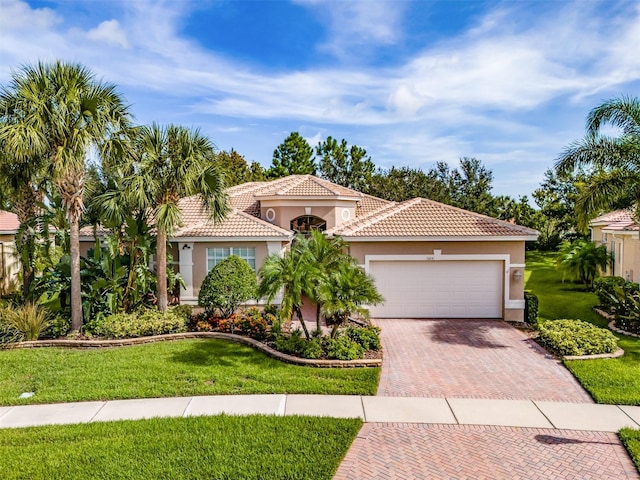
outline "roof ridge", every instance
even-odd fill
[[[234,209],[234,213],[247,218],[258,223],[260,223],[282,233],[291,234],[292,232],[281,227],[273,224],[253,215],[247,213],[241,210]]]
[[[389,201],[380,207],[365,214],[359,217],[354,218],[350,220],[335,226],[327,231],[329,233],[333,233],[338,230],[348,230],[354,225],[360,222],[365,222],[369,220],[372,216],[379,215],[383,211],[391,208],[398,204],[395,202]]]
[[[533,232],[537,232],[537,231],[528,227],[523,226],[515,224],[486,215],[471,211],[466,209],[430,199],[422,197],[416,197],[416,199],[438,205],[442,206],[442,207],[458,211],[468,215],[474,216],[491,222],[496,224],[508,226],[509,228],[518,229],[525,229]]]
[[[397,213],[402,211],[416,203],[417,198],[407,200],[399,203],[395,202],[389,205],[386,205],[361,219],[363,223],[357,226],[350,225],[345,227],[345,231],[352,234],[376,223],[384,220]]]
[[[285,182],[284,187],[276,192],[276,194],[284,194],[301,184],[309,178],[309,175],[291,175],[282,178],[288,178],[290,182]]]

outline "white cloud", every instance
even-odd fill
[[[129,44],[125,33],[117,20],[114,19],[101,22],[97,27],[87,32],[88,38],[95,41],[103,42],[109,45],[119,46],[123,48],[128,48]]]
[[[324,2],[316,0],[296,0],[296,3],[310,7],[327,23],[329,39],[319,48],[340,57],[354,57],[362,54],[363,47],[372,48],[381,45],[390,45],[396,43],[402,35],[401,21],[407,2],[372,0],[334,1]]]
[[[49,28],[61,22],[61,18],[48,8],[41,8],[33,9],[26,3],[20,0],[2,0],[0,20],[0,29],[4,31],[25,29],[26,28],[34,30]]]

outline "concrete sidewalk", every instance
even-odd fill
[[[640,428],[640,407],[582,403],[489,399],[401,397],[315,395],[275,395],[238,395],[185,397],[102,401],[0,407],[0,428],[12,428],[45,425],[140,419],[155,417],[180,417],[217,414],[242,415],[252,414],[326,416],[343,418],[358,417],[369,423],[398,423],[468,425],[558,429],[609,432],[615,432],[624,427]]]

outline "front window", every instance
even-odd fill
[[[232,255],[235,255],[247,261],[254,270],[256,269],[255,254],[255,247],[218,247],[214,248],[207,248],[207,271],[209,271],[218,263]]]
[[[310,215],[303,215],[292,220],[290,224],[290,229],[300,234],[309,234],[313,230],[326,231],[326,221],[318,217]]]

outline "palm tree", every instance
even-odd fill
[[[258,298],[266,298],[269,303],[282,292],[281,314],[284,321],[290,321],[294,312],[298,317],[308,341],[310,336],[302,315],[301,307],[304,293],[313,290],[313,280],[317,277],[318,273],[310,259],[310,253],[303,238],[302,242],[298,241],[287,251],[283,255],[273,254],[268,257],[259,271],[260,282],[258,288]]]
[[[223,173],[219,171],[214,160],[214,147],[208,138],[202,135],[197,129],[193,130],[181,126],[171,125],[164,127],[155,124],[138,129],[135,142],[135,162],[133,172],[125,181],[127,191],[139,209],[149,211],[157,232],[156,262],[158,291],[158,307],[160,311],[167,311],[167,238],[181,225],[182,215],[177,203],[181,198],[197,195],[208,208],[211,218],[217,222],[224,218],[228,210]]]
[[[318,297],[322,304],[324,315],[333,322],[331,336],[334,337],[337,330],[354,312],[368,318],[368,311],[363,305],[375,305],[380,303],[384,300],[377,290],[373,278],[366,274],[359,266],[352,262],[343,262],[325,278],[318,288]]]
[[[38,217],[44,196],[47,181],[43,174],[42,158],[34,158],[24,162],[12,156],[10,152],[0,147],[0,200],[2,204],[8,205],[8,209],[17,215],[20,226],[16,236],[16,246],[19,253],[22,272],[22,292],[24,300],[28,298],[31,284],[35,278],[36,270],[35,266],[38,231]]]
[[[572,243],[566,243],[561,246],[559,255],[557,259],[557,268],[562,271],[563,276],[568,275],[581,282],[590,290],[593,288],[593,283],[601,270],[605,270],[607,266],[611,264],[613,259],[612,254],[608,252],[605,245],[597,246],[594,242],[582,240],[578,240]]]
[[[47,172],[60,193],[70,229],[72,331],[79,331],[83,325],[80,278],[79,224],[84,206],[83,200],[86,160],[89,151],[94,150],[103,155],[109,155],[131,124],[128,109],[114,85],[97,80],[90,70],[78,64],[71,64],[58,61],[54,63],[39,63],[34,66],[26,66],[13,74],[9,87],[3,87],[0,96],[0,112],[3,122],[0,128],[0,141],[19,158],[26,159],[41,156],[47,158]]]
[[[589,114],[587,120],[587,134],[582,140],[575,142],[565,149],[557,161],[556,169],[560,175],[570,173],[579,167],[589,166],[595,169],[595,173],[581,190],[576,201],[576,212],[582,226],[586,226],[587,222],[602,211],[635,205],[637,219],[640,213],[640,99],[632,97],[625,96],[609,100],[595,108]],[[616,137],[604,135],[600,130],[605,123],[618,128],[621,134]]]
[[[336,237],[328,238],[325,234],[315,229],[303,245],[309,252],[309,261],[314,264],[320,277],[311,287],[309,291],[305,292],[310,299],[316,303],[316,327],[317,331],[321,331],[321,318],[322,308],[321,301],[319,297],[319,287],[327,277],[343,263],[354,262],[353,258],[344,253],[347,246],[341,237]]]

